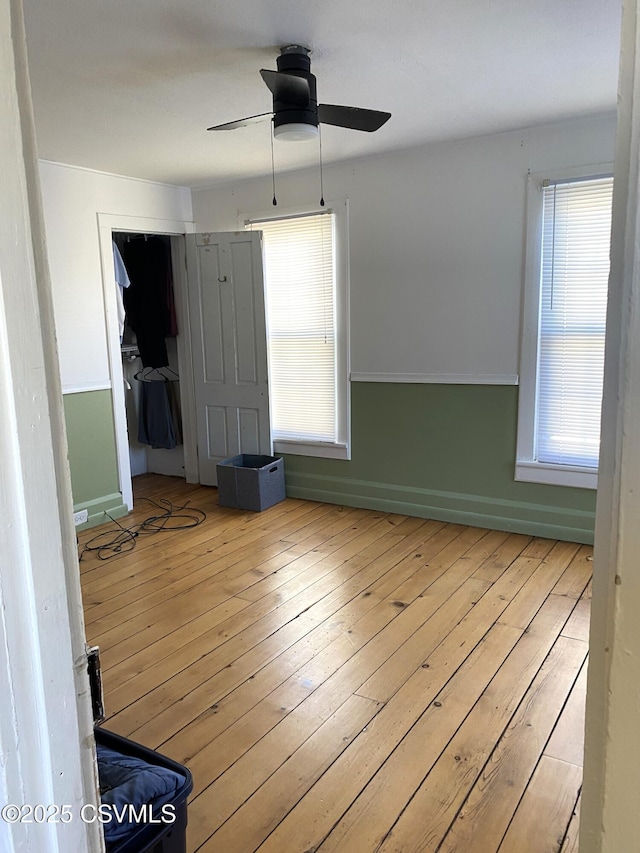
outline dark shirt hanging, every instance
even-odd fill
[[[171,278],[170,254],[167,239],[150,235],[149,237],[132,239],[124,244],[124,259],[131,284],[124,294],[124,299],[127,321],[135,333],[143,367],[166,367],[169,363],[165,341],[165,337],[171,334],[171,317],[167,301],[167,288]]]
[[[141,381],[141,390],[138,441],[156,448],[171,449],[175,447],[177,443],[168,393],[168,383],[163,381]]]

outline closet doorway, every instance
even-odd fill
[[[192,224],[99,214],[99,225],[104,301],[120,490],[127,508],[133,508],[132,475],[147,472],[183,476],[189,482],[217,486],[217,462],[240,453],[273,454],[270,424],[267,345],[260,234],[248,231],[195,234]],[[147,305],[129,304],[136,341],[120,323],[118,270],[132,273],[132,287],[153,268],[148,285],[154,299],[166,278],[165,267],[157,264],[157,253],[169,255],[177,334],[148,337],[148,328],[139,320]],[[182,425],[182,441],[165,441],[167,423]],[[141,410],[149,414],[151,406],[164,405],[164,413],[152,423],[139,418]],[[169,400],[180,401],[181,416],[169,415]]]
[[[133,504],[132,475],[146,471],[183,476],[189,482],[198,482],[195,413],[190,347],[191,343],[187,305],[184,235],[194,231],[193,223],[174,220],[160,220],[118,215],[98,214],[99,233],[108,352],[120,488],[124,503],[132,510]],[[121,342],[121,328],[114,260],[113,241],[124,249],[128,241],[143,241],[146,234],[149,245],[163,243],[170,258],[177,335],[166,338],[168,366],[158,373],[143,365],[139,348],[131,341],[127,343],[128,331],[125,326],[125,337]],[[138,442],[138,418],[142,392],[156,392],[162,390],[159,386],[141,388],[144,382],[172,383],[171,397],[179,400],[181,411],[182,441],[173,447],[153,448]],[[146,248],[139,243],[135,247],[135,253]]]

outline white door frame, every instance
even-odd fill
[[[638,613],[640,606],[640,573],[637,566],[640,549],[640,310],[640,169],[638,154],[640,147],[640,12],[638,0],[623,3],[622,43],[619,85],[616,153],[614,179],[611,266],[607,320],[601,446],[595,533],[594,570],[586,712],[584,770],[579,850],[583,853],[620,853],[638,849],[639,833],[634,805],[640,795],[640,742],[637,736],[640,676],[640,635],[638,631]]]
[[[52,822],[35,823],[0,821],[0,850],[36,853],[71,851],[98,853],[104,849],[99,825],[80,821],[80,808],[97,806],[98,792],[80,584],[62,399],[31,105],[23,15],[20,0],[0,4],[0,74],[2,93],[0,100],[0,344],[0,452],[2,459],[2,487],[0,491],[0,696],[0,804],[43,805]],[[64,823],[60,812],[65,804],[72,821]],[[56,818],[45,808],[50,804],[58,807]]]
[[[115,275],[113,262],[112,235],[114,231],[174,236],[195,232],[194,222],[114,214],[98,213],[99,240],[111,391],[112,397],[119,485],[123,500],[130,511],[133,507],[133,497],[121,351],[117,312]],[[178,357],[181,380],[184,425],[183,434],[186,478],[188,482],[197,482],[197,450],[194,425],[190,335],[188,319],[186,279],[184,249],[180,250],[180,240],[171,239],[177,317],[179,329],[178,344]]]

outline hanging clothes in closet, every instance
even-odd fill
[[[162,381],[142,380],[141,391],[138,442],[157,448],[171,449],[175,447],[177,443],[166,382]]]
[[[138,442],[155,448],[172,449],[182,442],[179,398],[177,390],[178,376],[169,366],[166,338],[178,335],[174,303],[170,240],[164,236],[128,235],[120,244],[125,265],[131,284],[124,293],[127,326],[135,333],[136,344],[143,367],[133,377],[139,381],[140,392],[138,400]]]
[[[124,293],[124,299],[127,321],[135,333],[143,366],[156,368],[169,366],[165,337],[177,335],[169,245],[167,239],[159,236],[143,236],[128,240],[124,245],[124,260],[131,284]]]
[[[122,344],[123,340],[125,322],[124,291],[130,287],[130,280],[124,263],[122,257],[115,240],[112,240],[112,247],[116,288],[116,293],[117,313],[120,341]]]
[[[178,378],[170,376],[161,369],[144,369],[135,374],[135,378],[141,383],[140,407],[138,431],[138,441],[154,448],[172,449],[182,442],[180,406],[175,385]],[[171,368],[165,369],[173,373]]]

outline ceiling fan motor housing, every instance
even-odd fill
[[[277,61],[277,71],[261,69],[259,74],[272,94],[273,113],[264,113],[221,124],[208,128],[213,131],[227,131],[253,124],[272,116],[274,137],[287,141],[304,141],[319,137],[319,123],[368,132],[376,131],[391,117],[391,113],[355,107],[317,103],[316,79],[310,70],[310,50],[302,45],[289,45],[282,48]]]
[[[303,78],[308,82],[309,90],[309,103],[305,106],[298,105],[273,97],[274,128],[295,123],[306,124],[318,127],[316,78],[310,71],[310,52],[307,48],[297,45],[291,45],[281,49],[281,54],[276,59],[278,72],[282,72]]]

